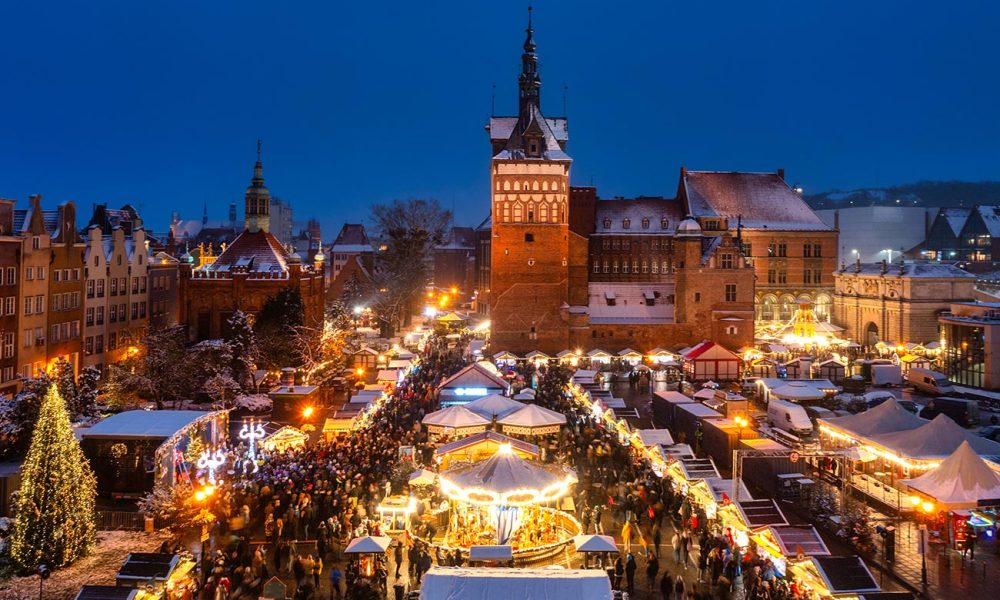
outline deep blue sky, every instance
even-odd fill
[[[267,185],[294,205],[297,217],[320,216],[328,240],[344,220],[366,220],[368,204],[400,197],[435,197],[456,209],[458,221],[473,224],[488,213],[488,146],[483,127],[490,112],[491,85],[496,82],[498,114],[514,112],[525,1],[330,2],[135,0],[125,2],[7,2],[0,20],[0,74],[0,196],[25,201],[29,193],[43,193],[47,206],[72,198],[88,212],[92,202],[136,203],[153,229],[163,231],[172,209],[196,219],[208,200],[212,218],[224,218],[229,200],[239,200],[250,178],[256,137],[263,137]],[[1000,180],[1000,51],[995,40],[1000,13],[997,2],[830,1],[632,2],[535,0],[535,24],[543,82],[543,112],[562,114],[562,86],[567,84],[574,184],[596,183],[602,196],[675,193],[678,168],[772,170],[781,166],[808,191],[901,183],[924,179]]]

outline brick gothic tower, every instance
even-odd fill
[[[565,118],[545,118],[540,109],[540,79],[529,6],[529,16],[519,81],[518,117],[492,117],[489,128],[493,149],[491,165],[492,212],[491,287],[491,342],[493,349],[525,352],[535,349],[553,353],[569,348],[569,307],[581,301],[571,297],[570,262],[575,240],[569,229],[569,174],[572,160],[565,152],[567,130]]]

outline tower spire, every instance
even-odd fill
[[[269,214],[270,194],[264,182],[261,155],[261,140],[257,139],[257,160],[254,166],[252,182],[245,192],[245,220],[247,230],[252,232],[269,230]]]
[[[540,109],[540,90],[541,82],[537,67],[538,59],[536,52],[536,45],[533,39],[532,7],[529,2],[528,11],[528,21],[522,57],[522,69],[519,79],[519,120],[522,130],[526,127],[530,119],[531,108]]]

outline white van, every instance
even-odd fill
[[[773,428],[780,429],[798,436],[809,436],[813,431],[813,425],[808,415],[802,406],[788,401],[773,399],[768,404],[767,422]]]
[[[953,393],[954,389],[952,384],[944,374],[924,368],[910,368],[906,375],[906,381],[917,390],[923,392],[936,395],[945,395]]]

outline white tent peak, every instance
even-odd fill
[[[450,428],[462,428],[488,425],[490,421],[484,417],[468,409],[462,405],[455,405],[427,414],[422,420],[422,424]]]
[[[968,441],[963,441],[959,447],[937,467],[916,478],[902,481],[909,487],[929,496],[941,503],[954,508],[975,507],[979,500],[993,500],[1000,499],[1000,477],[976,452]]]
[[[496,394],[492,394],[463,405],[467,409],[481,415],[486,418],[490,419],[494,417],[502,417],[523,408],[525,404],[504,396]]]
[[[567,420],[565,415],[534,404],[527,404],[521,409],[498,420],[501,425],[506,425],[526,427],[540,427],[565,424]]]

